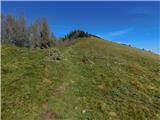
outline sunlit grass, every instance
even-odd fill
[[[120,45],[110,42],[103,41],[96,38],[85,38],[81,39],[78,39],[77,43],[71,46],[57,48],[62,56],[62,60],[57,63],[44,59],[48,56],[50,49],[31,49],[15,47],[7,45],[2,46],[2,119],[7,120],[36,120],[41,119],[47,115],[55,119],[80,120],[80,119],[99,120],[129,120],[160,119],[160,74],[159,70],[160,66],[159,62],[160,58],[158,55],[126,46]],[[83,59],[85,55],[91,62],[84,63]],[[47,111],[51,111],[51,115],[46,113]]]

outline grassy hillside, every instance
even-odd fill
[[[160,56],[149,52],[139,50],[134,48],[105,41],[93,37],[91,38],[84,38],[78,39],[74,45],[67,47],[63,47],[55,48],[60,51],[61,59],[57,62],[50,61],[49,51],[54,48],[46,49],[31,49],[15,47],[7,45],[2,46],[2,59],[1,63],[2,81],[2,120],[160,120],[160,114]]]

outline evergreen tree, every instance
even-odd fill
[[[77,29],[78,30],[75,30],[66,35],[62,40],[64,40],[71,39],[69,40],[73,39],[85,37],[88,37],[93,36],[87,32],[85,32],[81,30]]]

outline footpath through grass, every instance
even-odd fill
[[[160,120],[160,70],[159,72],[160,65],[159,56],[154,54],[125,46],[109,42],[106,42],[96,38],[82,38],[84,39],[79,39],[77,43],[71,46],[57,48],[62,56],[62,59],[57,63],[45,60],[49,55],[50,49],[34,49],[20,48],[7,45],[2,46],[2,116],[2,120],[59,120],[123,120]]]

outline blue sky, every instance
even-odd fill
[[[130,44],[135,47],[139,48],[143,48],[151,50],[157,53],[160,53],[160,33],[159,29],[160,25],[159,19],[160,13],[159,14],[160,8],[160,2],[135,2],[137,1],[131,2],[127,1],[123,2],[108,1],[104,2],[64,2],[32,2],[34,1],[26,2],[2,2],[2,11],[5,15],[11,13],[17,15],[15,16],[23,15],[25,16],[28,24],[40,17],[45,16],[48,20],[50,27],[50,29],[54,32],[57,37],[63,36],[74,29],[81,29],[91,33],[99,36],[107,40],[111,40],[115,42],[122,43]]]

